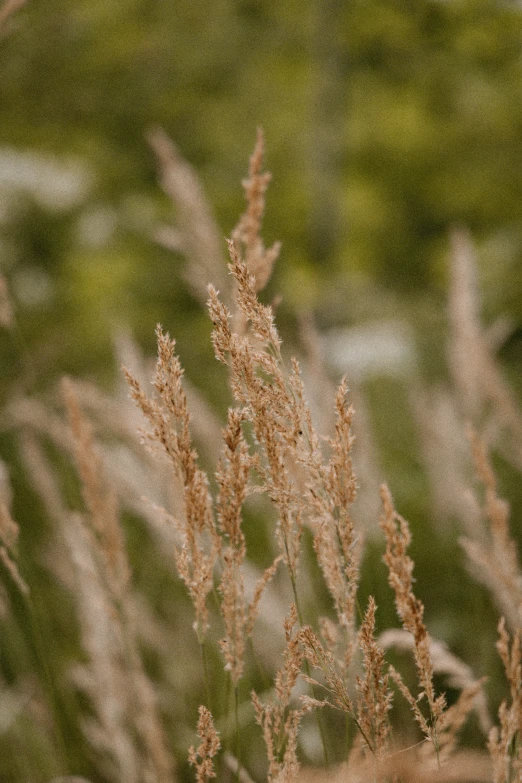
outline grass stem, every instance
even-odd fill
[[[234,703],[235,725],[235,755],[237,763],[235,775],[235,779],[236,783],[239,783],[241,763],[240,758],[240,743],[239,720],[239,687],[236,683],[234,690]]]
[[[212,712],[212,708],[210,690],[210,685],[208,667],[208,658],[205,639],[200,640],[200,647],[202,659],[204,676],[206,698],[207,700],[208,709]]]
[[[329,759],[326,740],[326,734],[321,711],[317,709],[314,712],[315,718],[320,736],[323,750],[323,758],[325,767],[329,767]],[[292,569],[289,568],[289,573],[292,587],[293,595],[300,627],[304,625],[298,597],[296,579]],[[305,659],[304,664],[306,673],[308,678],[311,678],[311,672],[308,660]],[[311,688],[313,697],[319,701],[319,696],[316,692],[316,688],[312,685]]]

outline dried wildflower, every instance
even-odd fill
[[[280,348],[280,339],[274,324],[273,312],[270,306],[262,305],[257,297],[256,279],[246,263],[242,260],[232,239],[227,241],[231,261],[229,269],[237,284],[236,300],[238,306],[245,316],[251,323],[254,335],[264,344],[268,344],[276,349]]]
[[[220,301],[215,290],[209,286],[209,312],[214,325],[213,340],[216,356],[221,361],[227,363],[230,369],[232,391],[237,402],[242,405],[245,418],[251,422],[256,441],[263,449],[264,461],[258,460],[256,465],[262,484],[278,510],[279,516],[276,534],[285,560],[293,579],[295,579],[300,548],[302,517],[301,499],[289,472],[290,443],[295,443],[295,413],[294,398],[289,387],[280,352],[280,340],[274,324],[271,309],[262,305],[257,299],[253,281],[232,243],[228,243],[232,261],[231,270],[238,283],[237,301],[246,318],[250,321],[254,333],[264,350],[259,350],[253,346],[248,336],[235,334],[230,327],[230,312]]]
[[[83,498],[88,512],[90,528],[99,543],[100,551],[107,563],[107,574],[111,580],[111,589],[115,596],[121,596],[126,589],[129,577],[129,571],[124,549],[121,526],[119,522],[117,496],[113,488],[107,481],[104,467],[93,440],[92,427],[81,411],[74,386],[70,379],[65,378],[61,384],[73,440],[74,455],[81,482]]]
[[[423,620],[424,607],[421,601],[414,595],[412,587],[413,580],[412,575],[414,563],[406,553],[411,539],[408,523],[395,510],[389,489],[384,484],[381,489],[381,497],[383,505],[383,514],[381,518],[381,526],[386,537],[386,551],[383,559],[388,568],[388,581],[394,591],[397,612],[405,630],[412,634],[414,642],[414,655],[421,692],[418,697],[414,698],[396,670],[390,667],[390,675],[410,705],[416,719],[425,734],[432,742],[438,755],[438,727],[443,717],[445,702],[444,695],[435,696],[433,681],[433,665],[430,652],[430,638]],[[430,714],[429,722],[424,718],[418,704],[421,698],[426,698]]]
[[[223,553],[223,570],[219,589],[222,596],[221,611],[225,625],[226,637],[219,642],[226,662],[225,669],[230,672],[233,683],[236,685],[242,675],[244,667],[245,637],[246,613],[245,608],[244,583],[241,571],[242,558],[239,552],[228,547]]]
[[[199,718],[197,728],[197,732],[201,741],[196,751],[192,745],[189,749],[189,761],[196,769],[196,777],[197,783],[206,783],[216,777],[213,759],[217,754],[221,746],[218,734],[215,728],[212,715],[208,709],[204,706],[199,706]]]
[[[494,356],[486,334],[480,322],[480,303],[477,281],[477,265],[473,246],[468,230],[457,227],[451,234],[452,252],[450,259],[451,284],[449,301],[451,330],[450,365],[465,415],[474,423],[487,421],[489,430],[496,429],[496,444],[505,456],[519,471],[522,467],[522,417],[513,392],[504,378]]]
[[[226,663],[226,669],[230,671],[233,683],[237,684],[243,672],[244,662],[246,613],[243,575],[241,567],[246,555],[245,539],[241,527],[242,506],[246,495],[250,469],[250,461],[248,448],[241,431],[243,415],[239,410],[231,409],[228,416],[228,425],[223,434],[223,453],[216,476],[219,488],[217,500],[217,515],[221,533],[227,542],[223,549],[223,570],[219,589],[223,599],[221,608],[227,636],[220,642]]]
[[[247,203],[247,208],[232,233],[232,240],[238,248],[243,247],[245,260],[249,272],[254,278],[254,286],[256,293],[264,288],[270,277],[273,266],[278,257],[280,250],[280,243],[276,242],[269,250],[265,249],[260,233],[265,206],[265,194],[271,179],[271,174],[267,172],[261,173],[264,154],[264,138],[262,130],[258,128],[255,148],[249,162],[248,178],[242,182]]]
[[[251,695],[257,721],[262,729],[269,762],[268,782],[289,783],[297,778],[300,766],[297,756],[298,731],[302,716],[314,706],[306,702],[299,708],[290,708],[291,695],[299,674],[303,657],[303,652],[300,645],[300,634],[295,634],[293,630],[297,622],[297,610],[293,604],[290,613],[284,622],[286,643],[284,654],[284,665],[277,673],[275,683],[276,699],[267,704],[262,704],[255,692]]]
[[[443,676],[449,687],[462,691],[461,708],[471,700],[471,705],[475,710],[483,732],[487,734],[491,726],[491,720],[488,710],[486,695],[483,688],[483,680],[477,681],[471,668],[449,650],[443,642],[430,637],[430,653],[432,661],[434,674]],[[377,641],[385,650],[392,648],[401,651],[413,652],[415,647],[412,635],[404,629],[388,629],[379,636]],[[446,710],[443,728],[444,732],[450,729],[451,720],[447,716],[452,708]]]
[[[357,712],[358,724],[371,743],[371,750],[378,759],[382,759],[388,749],[388,736],[390,732],[388,713],[391,708],[392,695],[388,687],[388,675],[384,675],[384,651],[377,643],[375,639],[375,617],[376,607],[374,599],[370,597],[367,610],[358,637],[360,648],[363,654],[363,665],[366,676],[356,678],[356,687],[359,695],[357,701]]]
[[[325,649],[320,640],[310,626],[304,626],[299,633],[299,640],[303,647],[305,658],[312,667],[321,671],[324,677],[324,683],[303,674],[303,678],[313,685],[318,686],[325,691],[331,697],[330,706],[334,706],[355,718],[356,714],[353,703],[344,680],[342,668],[340,673],[339,663],[331,652]]]
[[[208,628],[208,611],[206,605],[206,597],[213,587],[213,570],[221,545],[215,524],[207,476],[197,465],[197,453],[193,447],[189,424],[190,420],[186,396],[182,387],[183,371],[179,360],[175,353],[175,343],[157,327],[158,356],[153,384],[159,396],[159,401],[148,398],[138,381],[126,370],[126,376],[131,389],[131,394],[152,427],[149,438],[162,446],[170,461],[176,477],[183,487],[184,519],[176,522],[182,543],[175,551],[176,564],[179,573],[189,592],[195,608],[196,618],[195,628],[201,642]]]
[[[484,700],[483,685],[486,679],[476,681],[463,688],[457,701],[445,711],[442,726],[438,733],[438,737],[440,760],[443,761],[454,754],[457,744],[457,737],[458,733],[465,723],[478,700]]]
[[[207,284],[211,281],[222,290],[226,290],[227,281],[222,258],[221,235],[211,208],[197,174],[182,156],[173,142],[161,128],[155,128],[149,131],[147,138],[157,158],[162,188],[172,201],[176,211],[176,228],[163,226],[156,231],[155,238],[161,244],[184,255],[186,262],[183,274],[194,295],[204,305],[206,298]]]
[[[353,439],[351,432],[353,409],[346,404],[347,385],[344,378],[336,394],[336,414],[335,436],[329,440],[331,455],[327,465],[310,471],[311,479],[309,486],[312,498],[311,504],[314,509],[314,547],[328,588],[334,601],[339,624],[345,629],[346,641],[345,666],[349,665],[353,650],[353,641],[355,606],[358,578],[359,547],[350,511],[356,492],[356,481],[351,462],[351,450]]]
[[[247,494],[247,488],[252,461],[241,428],[245,413],[237,409],[229,409],[228,425],[223,434],[223,449],[216,477],[219,489],[216,506],[220,533],[224,540],[222,553],[223,567],[219,589],[222,596],[221,611],[225,625],[226,635],[220,643],[226,662],[225,669],[230,672],[233,684],[236,686],[244,670],[244,656],[246,640],[252,633],[260,600],[265,589],[275,573],[280,557],[264,572],[257,582],[252,601],[248,608],[245,598],[244,576],[242,567],[246,556],[245,540],[241,527],[243,503]]]
[[[346,664],[352,655],[354,602],[358,571],[358,553],[349,508],[355,497],[355,479],[352,468],[350,452],[352,441],[350,430],[352,411],[346,403],[346,384],[342,383],[336,398],[337,419],[335,436],[329,441],[331,453],[329,461],[325,466],[320,446],[306,401],[298,363],[293,359],[290,372],[285,368],[280,351],[280,339],[275,326],[271,309],[261,304],[257,298],[255,281],[233,243],[229,243],[231,260],[230,269],[237,282],[237,304],[251,326],[255,344],[249,335],[236,335],[230,327],[231,315],[213,288],[209,288],[209,312],[214,325],[213,339],[216,357],[230,367],[232,391],[238,403],[244,406],[244,416],[251,421],[255,439],[262,448],[263,461],[259,459],[256,466],[261,482],[278,511],[277,537],[294,585],[297,572],[302,527],[306,515],[314,531],[316,552],[328,586],[334,598],[339,620],[346,630]]]
[[[469,430],[476,472],[485,489],[484,514],[488,522],[488,537],[484,543],[466,538],[461,539],[461,544],[467,554],[471,568],[476,577],[489,587],[512,630],[516,631],[521,626],[522,612],[522,579],[516,545],[510,535],[508,522],[509,518],[509,505],[498,496],[496,479],[484,444],[474,432]]]
[[[470,481],[469,446],[466,440],[461,413],[454,394],[450,390],[440,386],[433,388],[424,387],[420,382],[416,381],[410,385],[408,394],[410,407],[418,435],[421,454],[429,485],[433,521],[440,528],[447,527],[453,520],[458,519],[469,537],[480,538],[483,532],[480,523],[480,513],[474,498],[468,490]],[[358,418],[360,412],[357,406]]]
[[[227,427],[223,432],[223,452],[216,476],[219,488],[217,503],[217,509],[218,521],[221,532],[229,540],[231,548],[245,552],[245,542],[241,527],[242,506],[247,493],[247,487],[251,465],[248,446],[244,439],[241,428],[244,417],[243,411],[236,409],[230,409],[228,415],[228,422]]]
[[[519,741],[522,734],[522,641],[520,628],[511,639],[505,627],[505,621],[502,617],[498,625],[499,639],[496,646],[503,664],[510,689],[510,703],[503,701],[499,708],[500,728],[494,727],[489,734],[488,747],[493,763],[493,783],[508,783],[513,780],[520,780],[522,776],[522,746]]]
[[[453,231],[451,235],[452,252],[450,258],[451,282],[449,307],[452,330],[452,341],[450,347],[450,363],[454,378],[468,414],[476,414],[479,405],[482,385],[480,378],[485,357],[480,324],[476,261],[474,257],[474,251],[469,234],[465,229],[459,228]]]

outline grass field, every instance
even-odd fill
[[[0,521],[2,643],[0,661],[0,780],[18,782],[85,779],[118,783],[167,783],[174,780],[269,781],[514,781],[522,779],[521,572],[507,504],[500,496],[490,450],[513,477],[522,469],[522,418],[479,319],[472,242],[463,228],[452,235],[450,310],[452,384],[446,390],[411,388],[412,408],[434,510],[460,524],[445,533],[418,525],[419,544],[374,468],[365,400],[347,378],[332,385],[313,324],[303,324],[303,359],[288,358],[275,324],[274,309],[261,301],[280,247],[265,248],[260,234],[269,175],[263,172],[263,136],[259,135],[244,185],[247,207],[229,241],[229,276],[212,249],[216,233],[194,174],[158,130],[150,139],[158,155],[163,186],[178,205],[187,251],[186,279],[210,314],[217,386],[230,386],[230,407],[223,423],[200,391],[185,379],[174,341],[158,326],[156,366],[152,368],[128,336],[121,335],[116,349],[126,377],[110,395],[85,379],[62,379],[58,394],[26,397],[15,387],[4,405]],[[0,315],[7,340],[19,335],[7,288],[2,283]],[[27,530],[14,521],[22,517],[33,520]]]

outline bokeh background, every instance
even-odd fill
[[[194,316],[178,280],[176,259],[149,240],[155,221],[169,209],[157,185],[154,158],[144,139],[148,127],[161,124],[199,174],[224,236],[230,231],[243,207],[240,185],[259,124],[266,130],[267,167],[274,173],[264,235],[285,242],[273,287],[282,294],[284,311],[313,307],[325,328],[361,317],[372,303],[357,304],[360,293],[376,303],[384,290],[399,313],[439,311],[446,294],[447,229],[456,222],[468,225],[481,249],[485,316],[502,312],[521,320],[520,230],[521,192],[520,10],[517,3],[469,2],[395,3],[341,2],[77,3],[26,4],[4,29],[1,54],[2,266],[11,283],[29,341],[54,346],[46,368],[94,372],[106,366],[110,331],[116,322],[130,324],[140,340],[150,340],[150,321],[161,320],[183,332]]]
[[[520,3],[488,0],[349,0],[256,0],[146,0],[28,0],[0,30],[0,268],[15,306],[16,327],[0,333],[0,397],[6,410],[14,398],[52,399],[62,374],[89,379],[110,395],[121,381],[114,345],[122,334],[131,335],[145,355],[154,355],[154,327],[158,321],[175,336],[187,376],[220,418],[230,398],[216,378],[207,316],[184,277],[185,257],[162,244],[160,227],[176,226],[177,210],[159,185],[157,161],[146,139],[151,128],[162,127],[199,177],[222,237],[229,235],[245,205],[241,186],[259,125],[265,130],[266,166],[272,173],[263,234],[267,245],[281,239],[283,250],[263,299],[277,302],[277,317],[287,353],[307,354],[302,324],[316,323],[324,372],[335,381],[346,371],[361,418],[361,490],[368,500],[362,511],[369,539],[362,591],[376,593],[384,627],[395,622],[376,530],[379,480],[388,479],[400,511],[412,521],[419,590],[431,629],[480,674],[490,674],[492,705],[500,700],[501,671],[494,652],[496,610],[490,597],[467,574],[457,539],[466,529],[449,485],[434,487],[429,456],[430,443],[455,435],[451,413],[430,420],[427,396],[453,387],[448,361],[451,231],[467,229],[475,253],[481,316],[500,370],[517,401],[522,393],[522,14]],[[13,488],[13,515],[21,525],[20,565],[41,603],[45,657],[58,673],[75,654],[77,644],[58,605],[61,594],[39,555],[51,525],[30,488],[12,421],[3,417],[0,452]],[[1,663],[7,688],[20,671],[40,671],[42,664],[22,620],[6,634]],[[59,689],[53,706],[70,733],[65,752],[94,780],[104,780],[93,761],[80,760],[80,733],[71,716],[81,708]],[[513,532],[519,537],[522,500],[519,469],[498,450],[494,454],[501,492],[511,501]],[[29,763],[23,777],[6,750],[2,780],[49,780]],[[136,576],[157,598],[158,585],[149,574],[153,553],[135,562]],[[129,521],[130,550],[135,555],[152,547],[145,531]],[[7,748],[24,735],[16,720],[0,722],[0,743]],[[39,768],[58,775],[57,758],[44,742]],[[52,644],[53,622],[57,624],[64,645]],[[449,460],[450,447],[433,458]]]

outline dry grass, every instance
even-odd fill
[[[132,397],[142,415],[147,453],[138,451],[131,412],[85,384],[64,381],[62,389],[68,424],[29,400],[9,404],[3,427],[21,428],[22,452],[34,486],[58,528],[57,542],[65,543],[69,565],[60,566],[75,597],[85,659],[69,675],[91,705],[82,726],[102,779],[125,783],[166,783],[181,778],[168,746],[160,700],[142,659],[140,601],[134,590],[121,519],[120,504],[147,519],[190,598],[207,703],[199,707],[198,745],[187,750],[197,781],[261,779],[265,773],[241,741],[256,721],[264,740],[268,781],[371,781],[382,783],[414,781],[514,781],[522,778],[522,700],[520,617],[522,573],[508,526],[508,507],[500,498],[483,439],[471,435],[476,473],[484,489],[483,527],[470,525],[462,547],[501,609],[498,650],[511,692],[482,752],[459,748],[459,732],[475,710],[485,731],[491,728],[482,680],[428,633],[422,601],[415,595],[409,524],[396,512],[389,488],[381,487],[384,558],[401,628],[376,636],[377,604],[371,596],[363,614],[357,605],[364,529],[356,522],[357,481],[352,462],[352,410],[344,378],[331,401],[333,428],[329,438],[317,431],[298,360],[285,361],[272,308],[259,301],[280,249],[278,244],[266,250],[260,235],[269,175],[262,172],[263,138],[260,132],[244,185],[247,207],[228,243],[230,279],[218,269],[215,227],[194,176],[159,130],[150,136],[160,162],[164,187],[178,204],[181,226],[176,237],[189,259],[187,276],[197,297],[203,299],[202,275],[208,271],[225,289],[223,294],[210,284],[207,304],[216,359],[228,368],[232,398],[213,476],[203,470],[194,441],[199,426],[188,402],[198,397],[187,388],[174,340],[157,327],[158,355],[150,395],[145,390],[144,373],[136,367],[125,371]],[[464,233],[454,235],[456,262],[452,314],[456,333],[453,365],[460,394],[471,417],[485,417],[485,403],[496,402],[501,426],[517,430],[521,418],[482,338],[471,294],[469,250]],[[298,731],[306,724],[323,745],[325,759],[332,744],[325,727],[338,732],[340,722],[321,719],[327,711],[343,715],[353,735],[345,745],[345,761],[325,772],[300,769],[306,749]],[[261,606],[271,589],[268,613],[274,617],[285,606],[284,641],[270,686],[261,682],[263,647],[256,653]],[[271,510],[273,550],[254,574],[244,520],[261,495]],[[99,447],[83,407],[120,437],[142,473],[143,494],[115,468],[115,456]],[[41,444],[48,441],[72,455],[81,488],[83,511],[72,511]],[[28,593],[16,561],[17,527],[4,500],[0,504],[0,557],[20,592]],[[331,613],[307,623],[301,592],[312,551],[321,594],[328,593]],[[389,647],[407,649],[413,654],[417,686],[386,661]],[[412,729],[397,725],[394,706],[401,693],[412,713]],[[442,673],[459,696],[449,707],[437,684]],[[509,454],[516,463],[520,450],[510,439]],[[212,713],[225,689],[227,706]],[[488,380],[481,396],[477,396],[478,377]],[[310,712],[318,715],[317,727],[308,721]],[[305,540],[312,542],[305,557]]]

